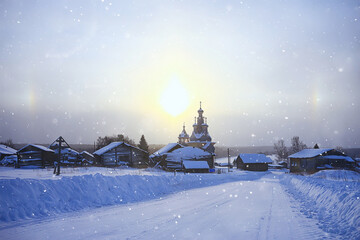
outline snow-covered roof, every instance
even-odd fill
[[[195,147],[188,146],[186,147],[180,148],[173,151],[174,152],[167,153],[167,161],[173,161],[178,162],[182,160],[198,159],[202,159],[211,157],[213,155],[212,154],[202,149]]]
[[[180,138],[188,138],[189,136],[187,133],[181,132],[179,135]]]
[[[301,151],[296,153],[289,156],[289,158],[312,158],[323,154],[329,151],[333,150],[333,148],[322,148],[320,149],[304,149]]]
[[[212,154],[202,149],[195,147],[194,147],[189,146],[185,147],[177,149],[170,153],[168,154],[179,154],[185,157],[187,156],[190,157],[210,156],[212,155]]]
[[[113,142],[108,145],[98,150],[93,153],[95,155],[101,155],[121,145],[124,145],[128,147],[134,148],[140,151],[145,152],[147,152],[137,147],[131,145],[124,142]]]
[[[61,154],[71,154],[76,155],[80,154],[75,150],[70,148],[65,148],[61,149]],[[54,150],[54,151],[57,155],[58,151],[58,149]]]
[[[207,149],[212,143],[211,142],[207,142],[202,148],[203,149]]]
[[[17,150],[14,149],[5,145],[1,144],[0,145],[0,154],[7,154],[11,155],[12,154],[16,154]]]
[[[194,133],[194,136],[198,139],[199,139],[205,134],[203,133]]]
[[[41,145],[33,144],[29,144],[25,146],[18,151],[21,151],[29,146],[31,146],[35,148],[39,148],[37,149],[48,152],[53,152],[53,153],[55,152],[51,149]]]
[[[87,155],[94,158],[94,155],[86,151],[83,151],[79,154],[83,155]]]
[[[207,161],[183,161],[183,165],[185,169],[209,169],[209,166]]]
[[[189,138],[189,136],[186,131],[185,129],[185,125],[184,124],[182,132],[179,134],[179,138]]]
[[[272,160],[263,154],[251,154],[245,153],[243,154],[239,154],[239,157],[242,159],[243,163],[272,163]]]
[[[322,158],[334,160],[340,159],[343,159],[348,162],[355,162],[352,158],[348,156],[334,155],[327,155],[329,156],[325,156]]]
[[[175,147],[178,147],[183,148],[184,146],[178,143],[169,143],[169,144],[160,149],[153,154],[156,155],[161,155],[165,153],[171,152]]]

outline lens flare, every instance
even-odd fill
[[[189,105],[189,96],[187,91],[183,86],[180,81],[176,78],[172,78],[169,83],[167,87],[164,90],[162,94],[160,99],[160,103],[164,110],[168,113],[173,116],[176,116],[182,113],[186,110]]]

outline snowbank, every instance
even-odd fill
[[[312,175],[312,177],[321,178],[330,180],[345,181],[355,181],[360,182],[360,173],[354,172],[356,171],[342,170],[327,170],[325,171],[320,171]]]
[[[82,209],[149,200],[159,198],[172,193],[189,189],[214,185],[234,181],[260,179],[265,173],[238,172],[231,174],[177,174],[176,176],[167,174],[161,175],[134,175],[112,176],[105,176],[101,174],[64,177],[57,179],[29,179],[25,178],[7,179],[0,179],[0,222],[6,222],[24,219],[51,216],[60,213],[82,210]]]
[[[358,174],[357,177],[358,181],[354,181],[356,173],[342,170],[336,170],[332,171],[322,171],[311,176],[302,176],[286,174],[281,181],[289,193],[291,193],[295,199],[301,203],[304,214],[311,218],[313,217],[318,219],[320,223],[320,227],[327,232],[339,234],[342,236],[346,236],[346,239],[360,239],[360,178]],[[348,182],[349,176],[352,176],[352,180]],[[330,180],[335,178],[337,180]]]

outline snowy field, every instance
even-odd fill
[[[17,169],[2,167],[0,171],[0,239],[360,239],[360,177],[358,173],[342,170],[322,171],[310,176],[301,176],[288,174],[280,170],[264,172],[251,172],[235,170],[229,173],[215,174],[176,174],[153,170],[95,168],[63,168],[61,176],[53,176],[51,169]]]

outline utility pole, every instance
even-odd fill
[[[63,141],[64,141],[62,137],[60,136],[58,139],[59,145],[58,154],[59,152],[58,157],[58,166],[56,175],[60,175],[60,171],[61,159],[61,146]]]
[[[227,151],[228,159],[228,172],[230,172],[230,152],[228,147]]]
[[[62,142],[66,142],[65,141],[61,136],[59,138],[54,141],[57,142],[58,142],[58,157],[57,162],[54,163],[54,174],[59,175],[60,175],[60,171],[61,157],[61,152]]]

